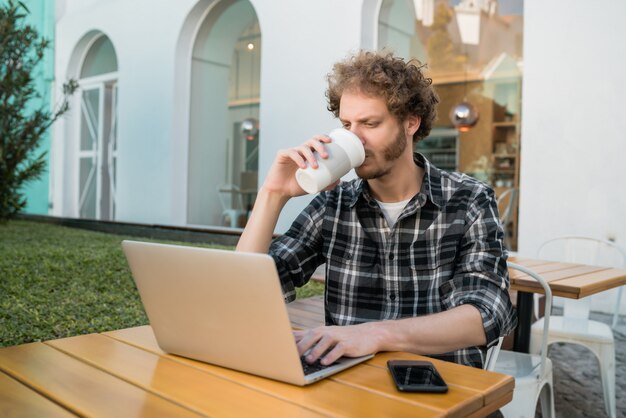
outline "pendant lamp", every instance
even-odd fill
[[[259,122],[254,118],[250,117],[241,122],[241,132],[245,139],[249,141],[255,140],[258,134]]]
[[[470,130],[477,122],[479,118],[478,111],[474,105],[469,102],[464,97],[464,100],[456,105],[451,109],[449,116],[451,121],[455,128],[462,132],[466,132]]]
[[[464,96],[463,100],[452,108],[449,115],[451,121],[454,127],[461,132],[467,132],[478,122],[479,116],[477,108],[467,100],[467,75],[468,57],[466,52],[465,55],[464,87]]]

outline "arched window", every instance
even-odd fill
[[[80,69],[80,105],[79,132],[78,206],[79,216],[83,218],[111,220],[115,218],[115,195],[117,148],[117,58],[113,45],[107,36],[101,35],[94,38],[88,49]]]
[[[261,31],[254,8],[248,0],[227,1],[223,0],[213,6],[201,25],[194,42],[192,57],[191,74],[187,220],[188,224],[243,226],[248,210],[252,206],[256,194],[258,166],[261,44]]]

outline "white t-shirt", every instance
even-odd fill
[[[387,203],[376,200],[379,205],[384,216],[390,228],[393,228],[396,222],[402,211],[411,199],[408,199],[403,201],[397,202]]]

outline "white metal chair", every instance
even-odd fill
[[[553,383],[552,361],[547,357],[548,332],[550,324],[550,313],[552,302],[552,293],[545,279],[527,268],[508,261],[509,269],[517,270],[537,280],[543,288],[546,296],[546,305],[545,328],[542,339],[541,354],[537,355],[501,350],[497,358],[494,371],[513,376],[515,380],[515,387],[512,401],[500,409],[504,417],[525,417],[534,418],[537,402],[540,402],[543,417],[555,417]]]
[[[242,197],[239,187],[233,184],[225,184],[217,187],[217,191],[222,209],[222,224],[226,224],[233,228],[238,227],[238,219],[243,216],[245,217],[247,213],[243,206]],[[228,220],[228,222],[224,221]]]
[[[504,337],[500,337],[497,344],[489,348],[486,354],[484,365],[484,370],[493,371],[495,367],[500,350],[503,343]]]
[[[548,345],[557,342],[564,342],[577,344],[587,347],[598,358],[603,389],[605,408],[609,417],[616,417],[615,382],[615,346],[613,332],[607,324],[589,319],[592,297],[588,297],[578,300],[563,298],[564,309],[562,317],[553,315],[551,320]],[[550,259],[567,262],[576,262],[594,265],[612,267],[624,267],[626,258],[622,250],[612,242],[588,237],[574,236],[563,236],[546,241],[539,249],[539,257],[543,259]],[[531,328],[530,351],[534,354],[540,350],[539,338],[543,331],[545,325],[543,318],[533,324]],[[616,291],[616,303],[614,307],[612,326],[616,327],[619,316],[619,308],[623,286]]]

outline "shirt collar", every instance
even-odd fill
[[[419,166],[423,168],[425,172],[420,192],[426,194],[437,207],[441,207],[443,200],[443,194],[441,184],[441,170],[433,165],[420,153],[414,153],[414,162]],[[366,181],[360,178],[359,178],[354,181],[353,194],[348,202],[351,208],[356,204],[361,196],[368,203],[374,200],[369,192],[369,188]]]

